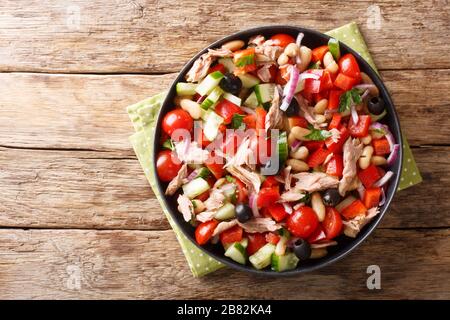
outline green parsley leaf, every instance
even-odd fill
[[[238,67],[243,67],[247,65],[250,65],[255,63],[254,54],[250,54],[252,55],[247,55],[240,58],[235,62],[235,66]]]
[[[311,198],[311,195],[308,193],[306,193],[304,197],[299,200],[299,202],[302,202],[306,204],[310,202]]]
[[[308,125],[309,130],[311,130],[311,131],[307,136],[306,134],[305,138],[315,141],[321,141],[325,140],[331,136],[332,135],[331,132],[330,132],[326,130],[320,130],[315,128],[311,125]]]
[[[235,178],[229,175],[225,175],[227,176],[225,177],[228,182],[233,183],[236,181]]]
[[[175,147],[174,146],[173,141],[171,139],[167,139],[163,144],[163,146],[162,144],[163,148],[168,149],[172,151],[173,151]]]
[[[357,89],[352,89],[348,91],[347,91],[341,95],[339,105],[339,112],[344,112],[350,109],[352,105],[354,105],[358,104],[362,102],[362,99],[360,95],[360,91]]]
[[[244,119],[245,115],[243,115],[235,113],[234,115],[233,113],[231,124],[233,129],[241,129],[242,126],[242,129],[245,129],[245,123],[243,123],[243,117]]]
[[[202,167],[199,171],[199,172],[197,176],[198,177],[200,177],[206,179],[211,175],[211,171],[207,168],[206,167]]]
[[[309,65],[308,69],[320,69],[321,63],[322,62],[318,61]]]

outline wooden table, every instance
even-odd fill
[[[350,0],[338,5],[333,1],[232,1],[226,4],[218,1],[123,1],[119,0],[27,1],[3,0],[0,6],[0,298],[52,299],[79,298],[246,298],[281,299],[354,298],[358,299],[413,298],[450,298],[450,200],[450,129],[448,96],[450,91],[450,8],[447,0],[419,1],[381,0],[377,2],[383,18],[380,30],[370,20],[375,9],[368,1]],[[260,278],[227,269],[199,279],[193,278],[177,242],[145,178],[127,139],[133,130],[125,112],[125,106],[166,89],[185,62],[200,49],[212,41],[243,28],[268,24],[294,24],[325,31],[352,21],[359,23],[381,74],[393,96],[402,124],[424,178],[423,184],[400,192],[381,225],[360,248],[343,260],[323,270],[288,279]],[[368,290],[366,286],[368,265],[380,265],[382,290]]]

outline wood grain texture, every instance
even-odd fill
[[[111,76],[89,75],[53,75],[43,74],[1,73],[0,78],[0,124],[0,145],[21,147],[44,148],[60,148],[122,151],[126,155],[133,155],[128,137],[133,131],[131,124],[125,111],[126,106],[164,90],[175,79],[175,74],[157,76],[137,75],[115,75]],[[450,89],[450,70],[440,70],[384,71],[382,75],[392,95],[401,120],[403,130],[411,145],[428,144],[450,144],[450,120],[448,116],[449,102],[444,98]],[[439,86],[433,81],[425,79],[439,79]]]
[[[102,299],[126,298],[149,299],[212,299],[315,299],[338,299],[431,298],[448,299],[450,284],[450,249],[448,239],[450,234],[448,230],[412,230],[406,231],[378,230],[357,250],[339,262],[322,270],[287,279],[263,278],[225,269],[199,279],[192,277],[172,231],[141,231],[19,230],[0,230],[0,251],[1,299],[19,298],[28,299],[32,298],[61,299],[75,298]],[[367,266],[376,264],[381,268],[381,290],[367,290]]]
[[[166,0],[113,1],[105,0],[93,2],[78,0],[68,2],[63,0],[47,2],[29,0],[24,3],[11,0],[3,0],[0,5],[0,18],[1,42],[8,45],[0,47],[0,70],[8,71],[83,72],[175,72],[197,52],[211,42],[231,33],[247,28],[264,25],[277,24],[301,25],[324,32],[355,20],[361,28],[378,65],[385,69],[424,68],[450,68],[450,57],[442,52],[448,51],[450,40],[449,5],[447,0],[410,1],[402,2],[383,0],[376,3],[381,10],[382,20],[380,27],[375,27],[373,13],[377,10],[370,1],[348,0],[337,9],[335,1],[228,1],[226,11],[213,0],[197,1],[193,0],[173,2]]]
[[[153,229],[167,229],[169,226],[145,178],[137,160],[133,158],[118,158],[108,152],[53,151],[23,150],[0,148],[0,221],[0,226],[46,228]],[[381,224],[381,228],[403,228],[450,227],[450,202],[446,201],[450,187],[450,148],[442,147],[427,147],[413,150],[416,159],[425,181],[419,186],[399,192],[394,200],[392,207]]]

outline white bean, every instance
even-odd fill
[[[322,99],[316,103],[314,107],[314,112],[317,114],[323,114],[325,111],[328,105],[328,100],[326,99]]]
[[[325,68],[327,67],[334,62],[335,62],[335,61],[331,53],[329,51],[327,52],[326,53],[323,58],[323,61]]]
[[[310,260],[311,259],[318,259],[323,257],[327,255],[327,249],[325,248],[315,248],[311,250]]]
[[[320,114],[318,115],[316,115],[315,119],[317,124],[321,124],[325,122],[326,121],[326,117],[324,115]]]
[[[312,208],[315,212],[317,216],[319,221],[321,222],[324,220],[325,216],[325,207],[323,203],[322,198],[319,192],[314,192],[311,197],[311,204]]]
[[[334,61],[326,67],[326,71],[327,70],[330,72],[334,74],[334,73],[338,72],[339,68],[338,64]]]
[[[360,168],[364,170],[364,169],[368,168],[371,162],[371,158],[373,154],[374,150],[372,146],[370,145],[366,145],[368,146],[365,146],[359,159],[359,164]]]
[[[194,213],[199,214],[197,213],[203,212],[206,208],[204,204],[201,200],[195,199],[192,200],[192,201],[194,208]]]
[[[296,43],[289,43],[284,50],[284,53],[289,57],[294,57],[300,53],[300,49]]]
[[[292,170],[296,172],[304,172],[309,170],[309,168],[308,164],[301,160],[295,159],[288,159],[286,163],[287,166],[291,166]]]
[[[362,72],[359,74],[361,74],[362,82],[365,84],[374,84],[372,80],[366,73]],[[375,86],[371,88],[369,88],[369,92],[371,96],[379,96],[379,89]]]
[[[287,64],[289,60],[289,58],[285,53],[281,53],[280,56],[279,56],[277,61],[280,66]]]
[[[219,179],[214,183],[213,188],[217,189],[218,188],[223,185],[226,181],[226,179],[225,178],[221,178]]]
[[[188,112],[193,119],[198,119],[200,118],[202,114],[202,110],[199,104],[196,102],[189,99],[181,99],[180,101],[180,105],[182,109]]]
[[[291,132],[297,140],[305,141],[309,141],[310,139],[304,137],[309,134],[310,134],[311,131],[308,129],[297,126],[296,126],[291,129]]]
[[[297,64],[297,69],[298,68],[300,72],[302,72],[307,69],[311,61],[312,54],[312,50],[305,46],[301,46],[300,49],[300,55],[301,63],[299,64]]]
[[[222,45],[222,48],[228,49],[231,51],[236,51],[240,49],[245,45],[244,41],[240,40],[234,40],[229,42],[228,42]]]
[[[309,153],[308,149],[304,146],[301,146],[301,147],[294,151],[291,151],[290,154],[291,157],[298,160],[304,160],[308,157]]]
[[[387,160],[386,158],[381,156],[375,156],[377,155],[373,156],[372,155],[371,162],[371,163],[377,166],[387,165],[385,164],[387,164]]]
[[[291,131],[288,136],[287,143],[288,141],[288,145],[292,145],[297,139],[296,138],[292,133]]]
[[[372,137],[369,133],[368,135],[362,138],[361,137],[361,142],[365,145],[366,145],[370,144],[372,140]]]

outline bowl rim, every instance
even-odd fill
[[[206,254],[212,257],[223,264],[237,270],[259,275],[278,277],[287,277],[317,270],[332,264],[344,258],[356,249],[375,229],[384,217],[389,208],[398,188],[399,183],[402,170],[403,154],[403,139],[401,131],[399,118],[391,97],[380,76],[360,54],[341,41],[339,41],[340,46],[350,53],[354,55],[357,60],[359,65],[363,65],[369,71],[368,75],[383,94],[387,100],[386,105],[389,110],[392,114],[395,126],[390,129],[398,139],[400,146],[397,160],[398,168],[395,173],[395,180],[391,182],[393,192],[386,196],[386,201],[379,213],[372,221],[361,230],[357,237],[353,239],[346,249],[337,253],[333,256],[329,256],[324,260],[318,258],[317,263],[312,265],[302,266],[292,270],[281,272],[276,272],[269,269],[258,270],[248,265],[241,265],[222,255],[217,254],[198,244],[192,235],[185,231],[183,226],[186,222],[180,222],[176,216],[178,213],[173,212],[171,208],[167,197],[162,187],[162,182],[159,180],[156,169],[156,156],[159,146],[157,138],[161,129],[161,125],[164,109],[167,104],[172,104],[172,94],[177,83],[183,80],[186,74],[197,59],[209,49],[218,47],[227,41],[247,39],[251,36],[259,34],[271,34],[285,32],[304,32],[316,37],[327,40],[333,37],[312,29],[290,25],[279,25],[275,24],[255,27],[239,31],[223,37],[215,41],[201,50],[186,63],[181,70],[168,89],[166,96],[157,117],[157,121],[155,125],[155,138],[153,142],[152,159],[152,164],[151,168],[155,177],[157,188],[169,213],[184,236],[198,248]]]

